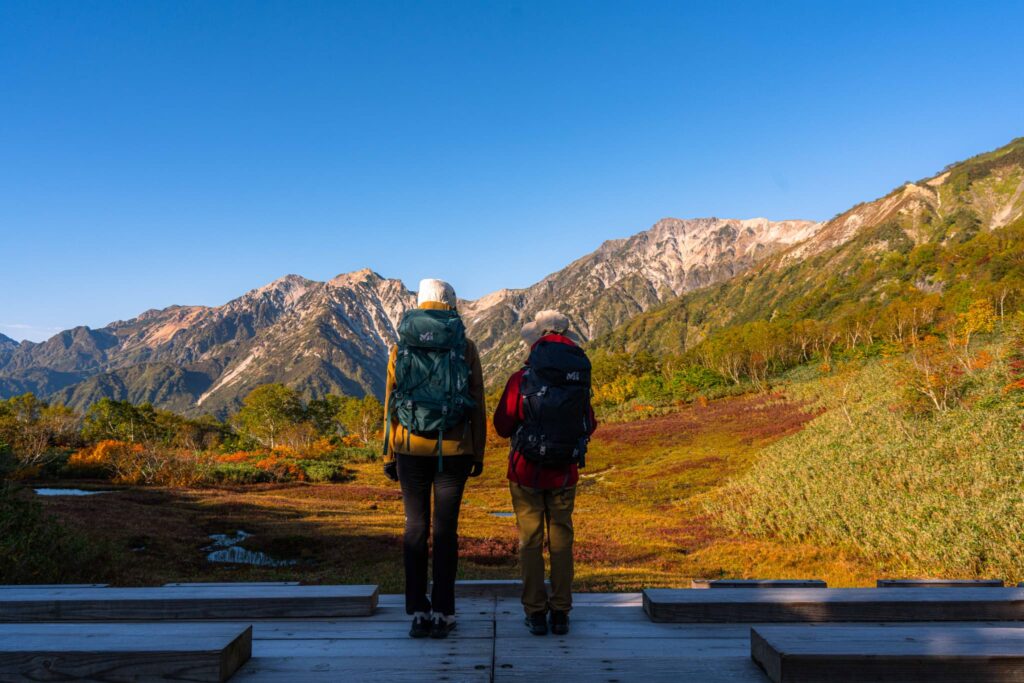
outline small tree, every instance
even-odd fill
[[[159,431],[157,414],[152,405],[147,403],[136,406],[127,401],[116,401],[106,397],[89,407],[84,420],[82,432],[84,438],[91,441],[114,440],[138,443],[149,441],[157,437]]]
[[[357,436],[365,443],[369,443],[383,422],[383,406],[374,396],[368,395],[360,399],[347,396],[339,411],[339,418],[347,433]]]
[[[993,331],[997,318],[995,308],[989,298],[975,300],[971,303],[967,311],[958,316],[958,329],[960,336],[960,340],[965,350],[969,347],[972,336],[979,333],[989,333]]]
[[[243,401],[243,407],[232,417],[232,424],[245,435],[270,448],[277,447],[282,434],[286,429],[303,421],[304,417],[304,407],[298,394],[295,390],[280,384],[266,384],[258,387],[250,392]]]
[[[940,412],[948,410],[957,403],[965,388],[965,380],[963,367],[952,351],[936,337],[931,335],[926,337],[912,350],[907,361],[898,366],[903,383],[909,391],[910,405],[920,408],[919,401],[913,400],[916,397],[926,402],[925,407]]]

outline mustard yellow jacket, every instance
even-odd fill
[[[486,412],[481,364],[478,352],[474,343],[467,339],[465,358],[470,370],[469,391],[475,405],[470,409],[467,420],[445,432],[442,447],[442,456],[473,455],[476,461],[483,461],[486,438]],[[398,452],[407,455],[437,457],[437,440],[406,433],[406,429],[393,419],[390,428],[390,436],[385,461],[393,459],[398,444]],[[389,359],[385,392],[384,410],[385,428],[389,415],[389,403],[395,383],[395,368],[397,347],[391,347]],[[443,303],[425,302],[419,307],[429,309],[449,309]]]

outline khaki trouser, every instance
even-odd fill
[[[523,583],[522,603],[527,614],[552,610],[568,612],[572,606],[572,583],[574,574],[573,555],[573,543],[574,535],[572,517],[576,486],[554,490],[533,489],[510,482],[510,490],[520,538],[520,559]],[[551,597],[548,597],[544,581],[545,566],[543,555],[545,528],[547,529],[551,569]]]

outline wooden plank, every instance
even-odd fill
[[[405,638],[411,623],[411,616],[400,621],[394,620],[382,621],[374,618],[351,618],[335,621],[310,621],[306,620],[284,621],[254,621],[254,640],[301,640],[305,641],[346,639],[351,640],[388,640],[396,638]],[[490,619],[466,619],[459,616],[456,632],[459,638],[492,638],[494,633],[494,622]]]
[[[691,579],[691,589],[741,588],[827,588],[826,582],[818,579],[790,580],[762,579]]]
[[[573,606],[590,606],[605,605],[638,606],[642,606],[642,593],[573,593]]]
[[[98,584],[16,584],[0,585],[0,589],[40,590],[64,589],[71,588],[100,588],[107,587],[109,584],[96,583]]]
[[[522,592],[522,582],[518,580],[457,580],[455,584],[456,597],[519,597]]]
[[[330,639],[312,640],[255,640],[252,655],[259,657],[343,657],[351,660],[377,657],[382,658],[418,660],[439,657],[443,659],[486,653],[490,655],[493,646],[490,639],[462,638],[457,627],[443,642],[429,638],[409,638],[406,629],[394,633],[391,637],[377,640]]]
[[[0,592],[0,622],[35,621],[154,621],[172,619],[218,619],[317,618],[370,616],[376,607],[378,595],[377,587],[372,585],[342,585],[338,586],[314,586],[107,588],[62,589],[49,591],[12,589]]]
[[[1003,580],[999,579],[974,580],[940,579],[878,579],[875,587],[882,588],[953,588],[976,587],[986,587],[1001,588],[1005,585]]]
[[[402,632],[376,641],[344,640],[302,641],[256,641],[253,660],[235,676],[234,681],[246,682],[265,681],[278,683],[282,681],[363,683],[386,681],[469,681],[482,683],[489,681],[494,645],[490,638],[464,639],[455,632],[446,640],[410,639]]]
[[[372,656],[354,659],[350,657],[255,657],[235,675],[231,683],[279,683],[292,681],[304,683],[372,683],[422,683],[426,681],[447,681],[463,683],[489,683],[491,679],[491,644],[482,640],[486,645],[484,651],[472,657],[448,659],[438,655],[419,658],[389,658],[383,651]],[[751,668],[758,668],[750,661]]]
[[[286,581],[282,582],[201,582],[179,583],[165,583],[162,587],[230,587],[243,586],[250,587],[273,586],[295,586],[302,585],[297,581]]]
[[[648,589],[644,591],[644,610],[652,621],[687,623],[722,622],[727,623],[883,621],[1014,621],[1024,619],[1024,589],[952,588],[939,591],[927,591],[914,588],[868,589],[807,589],[723,589],[703,591],[670,589]]]
[[[0,624],[0,681],[81,680],[112,682],[147,680],[227,681],[250,657],[252,652],[252,630],[250,626],[234,624]]]
[[[606,617],[582,618],[570,615],[570,638],[620,638],[625,639],[670,637],[679,641],[711,637],[739,642],[745,648],[749,639],[749,624],[691,624],[655,623],[646,618],[639,620],[619,620],[612,613]],[[512,620],[508,619],[496,620],[495,625],[497,638],[525,637],[528,633],[522,617]],[[257,628],[255,637],[259,637],[259,624]]]
[[[553,657],[514,659],[505,656],[499,643],[495,661],[493,682],[498,683],[553,681],[571,681],[575,683],[627,683],[641,681],[645,683],[678,683],[683,681],[705,683],[764,683],[769,679],[748,656],[690,658],[683,655],[665,655],[654,657],[624,657],[614,656],[581,658],[571,657]]]
[[[880,683],[968,683],[980,681],[998,683],[1024,680],[1024,627],[969,627],[954,625],[925,627],[893,627],[835,626],[812,628],[797,626],[758,626],[751,630],[750,655],[764,670],[773,683],[843,683],[868,680]]]
[[[734,657],[742,657],[749,655],[749,626],[745,637],[729,639],[712,637],[681,639],[670,637],[581,638],[572,633],[567,637],[549,636],[543,647],[538,647],[537,637],[531,635],[524,630],[517,636],[498,640],[500,649],[512,662],[533,658],[567,658],[583,660],[607,658],[618,659],[676,656],[682,659]]]

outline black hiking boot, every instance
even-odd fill
[[[552,610],[550,614],[550,626],[552,634],[557,635],[566,635],[569,631],[569,617],[567,612]]]
[[[447,616],[435,614],[432,620],[430,630],[430,637],[434,639],[442,639],[447,638],[451,631],[456,628],[456,622],[453,616]]]
[[[526,616],[525,623],[531,634],[538,636],[542,636],[547,635],[548,631],[547,621],[545,612],[536,612]]]
[[[415,614],[409,634],[413,638],[424,638],[431,634],[431,623],[427,614],[423,613],[417,613]]]

